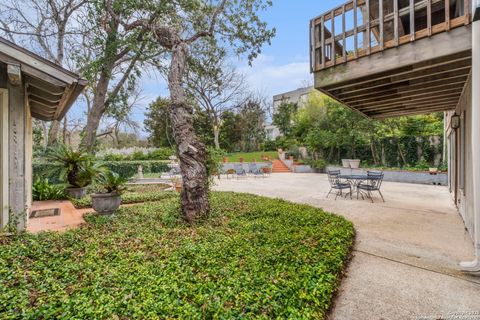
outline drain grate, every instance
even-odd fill
[[[58,208],[51,208],[53,209],[48,209],[36,210],[32,211],[30,215],[30,218],[39,218],[51,216],[56,216],[60,215],[60,209]]]

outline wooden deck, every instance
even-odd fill
[[[381,118],[454,109],[469,77],[471,66],[471,29],[470,0],[356,0],[348,2],[342,6],[311,20],[311,71],[315,73],[315,87],[364,115],[374,118]]]

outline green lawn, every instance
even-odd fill
[[[245,162],[253,162],[254,159],[258,162],[262,162],[262,155],[267,156],[272,160],[273,159],[278,159],[278,152],[276,151],[266,151],[265,152],[261,152],[239,153],[231,153],[227,154],[228,160],[230,162],[239,162],[241,157],[243,157]]]
[[[184,224],[179,218],[178,197],[169,198],[162,201],[121,209],[115,217],[87,216],[87,224],[78,229],[60,233],[27,234],[10,238],[0,238],[0,319],[176,319],[272,319],[321,319],[325,317],[339,284],[354,238],[353,225],[343,218],[306,205],[293,204],[282,200],[230,193],[212,193],[212,210],[210,218],[192,227]]]

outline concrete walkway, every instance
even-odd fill
[[[343,216],[354,223],[357,233],[357,238],[353,255],[330,317],[337,320],[394,319],[436,319],[455,312],[475,312],[475,316],[454,319],[480,319],[480,277],[473,277],[462,274],[458,269],[458,262],[473,260],[473,245],[446,187],[385,182],[382,187],[385,203],[378,197],[373,204],[368,200],[354,200],[339,198],[335,201],[334,196],[326,197],[329,187],[326,175],[285,173],[287,174],[273,174],[270,178],[223,179],[216,182],[215,190],[245,192],[272,197],[277,197],[300,203],[306,203]]]
[[[56,208],[60,209],[60,215],[34,218],[29,218],[27,225],[27,229],[29,232],[36,233],[43,231],[63,231],[77,227],[85,222],[83,216],[85,213],[94,211],[90,208],[84,209],[76,209],[70,201],[66,200],[60,201],[35,201],[32,206],[32,210],[43,210]]]

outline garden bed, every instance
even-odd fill
[[[212,211],[210,219],[188,227],[179,218],[178,196],[163,201],[120,209],[115,218],[86,216],[87,223],[78,229],[60,233],[27,234],[3,240],[0,250],[0,317],[30,319],[51,318],[102,319],[208,318],[286,318],[321,319],[325,317],[339,284],[354,238],[353,225],[343,218],[306,205],[293,204],[282,200],[229,193],[212,193]]]
[[[176,196],[175,192],[171,191],[164,191],[171,186],[159,184],[154,184],[152,185],[147,185],[129,186],[127,192],[121,194],[122,204],[130,204],[157,201]],[[89,208],[92,206],[91,197],[87,196],[80,199],[70,199],[75,208],[80,209],[85,208]]]

